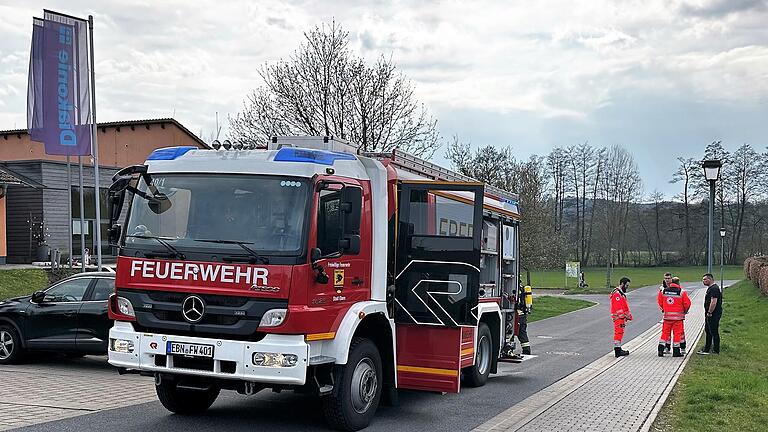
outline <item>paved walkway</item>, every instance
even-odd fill
[[[510,408],[475,429],[476,432],[497,431],[605,431],[648,431],[688,360],[693,353],[704,326],[703,299],[705,294],[704,289],[689,290],[693,305],[685,324],[689,347],[687,356],[683,358],[657,357],[657,348],[661,325],[657,324],[624,346],[631,351],[630,356],[618,359],[611,354],[605,356]]]
[[[82,415],[104,410],[156,400],[153,380],[135,375],[118,375],[112,367],[107,364],[105,356],[90,356],[85,358],[73,360],[32,361],[31,364],[15,365],[5,365],[0,368],[0,380],[2,387],[0,394],[0,430],[4,430]]]

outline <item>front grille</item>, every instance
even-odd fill
[[[206,305],[213,306],[217,306],[237,308],[242,307],[247,303],[248,298],[244,297],[223,296],[213,295],[197,295],[205,301]],[[184,293],[157,291],[152,292],[148,292],[148,296],[155,302],[172,303],[176,303],[180,304],[191,294]]]
[[[261,318],[266,311],[275,308],[287,308],[287,300],[201,294],[195,294],[204,300],[206,308],[202,319],[194,324],[187,321],[182,314],[182,303],[191,293],[184,293],[150,290],[118,289],[118,294],[130,300],[136,312],[135,328],[139,331],[150,333],[164,333],[197,337],[224,338],[233,340],[254,341],[261,340],[265,335],[257,331]]]

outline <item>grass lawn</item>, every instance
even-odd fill
[[[758,290],[747,280],[724,291],[724,311],[720,326],[721,344],[721,354],[705,356],[694,355],[685,370],[651,429],[657,431],[768,431],[768,364],[765,353],[768,342],[768,298],[761,296]],[[697,350],[703,346],[703,336]]]
[[[589,301],[559,297],[549,296],[541,296],[534,299],[532,314],[528,318],[528,322],[532,322],[559,315],[569,312],[585,308],[593,305],[594,303]]]
[[[29,295],[36,291],[46,287],[48,284],[48,279],[45,271],[38,269],[15,269],[13,270],[0,270],[0,300],[10,298]]]
[[[626,268],[618,267],[614,268],[612,274],[612,287],[616,285],[621,277],[626,276],[632,280],[630,289],[651,285],[661,284],[664,272],[669,271],[674,275],[680,277],[682,282],[693,282],[700,281],[702,274],[706,273],[706,267],[684,267]],[[576,294],[587,293],[605,293],[611,291],[605,288],[606,278],[606,269],[602,267],[583,269],[586,281],[591,287],[584,289],[576,289],[577,280],[572,278],[568,280],[569,288],[568,292]],[[563,289],[565,282],[565,269],[560,270],[531,271],[531,282],[534,289],[547,288]],[[726,266],[724,270],[725,279],[743,279],[743,266]],[[716,280],[720,280],[719,267],[717,267],[715,273]]]

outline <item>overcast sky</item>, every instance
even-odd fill
[[[512,145],[521,158],[585,141],[601,146],[621,145],[631,150],[638,161],[647,193],[657,188],[671,197],[679,187],[668,184],[677,156],[699,157],[708,141],[722,140],[730,150],[748,142],[761,152],[768,146],[768,0],[524,1],[462,2],[394,1],[118,1],[0,1],[0,129],[25,128],[26,86],[33,16],[42,16],[43,7],[82,17],[94,14],[98,120],[103,121],[174,117],[190,129],[207,137],[215,130],[215,112],[226,133],[227,115],[238,111],[246,94],[259,85],[258,66],[289,56],[302,40],[302,31],[335,19],[350,32],[352,48],[368,59],[389,54],[415,85],[416,94],[438,119],[444,139],[456,134],[475,145]],[[440,150],[435,161],[444,161]]]

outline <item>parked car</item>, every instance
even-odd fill
[[[114,292],[114,274],[107,272],[91,272],[76,275],[62,280],[41,291],[36,292],[29,296],[0,301],[0,364],[11,364],[21,360],[26,351],[45,351],[74,355],[97,354],[106,354],[107,350],[109,328],[112,326],[107,314],[107,304],[109,296]]]

